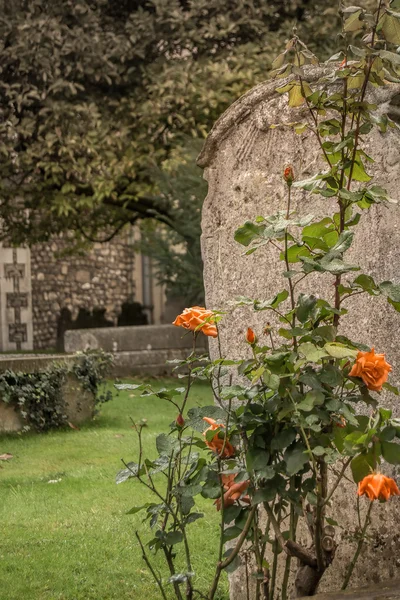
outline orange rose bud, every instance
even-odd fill
[[[215,435],[210,441],[207,440],[206,435],[207,432],[217,430],[220,428],[224,428],[224,424],[218,424],[214,419],[206,417],[202,419],[210,425],[203,433],[204,438],[205,436],[205,442],[208,447],[217,454],[220,454],[222,458],[228,458],[234,455],[235,450],[228,440],[226,441],[218,436],[218,431]]]
[[[206,336],[217,337],[218,333],[215,323],[214,314],[211,310],[207,310],[203,307],[194,306],[196,307],[187,308],[179,315],[178,315],[173,323],[173,325],[182,327],[192,331],[202,331]]]
[[[184,426],[185,422],[183,417],[181,413],[179,413],[178,417],[176,419],[176,423],[177,427],[182,428]]]
[[[382,390],[382,385],[387,381],[389,372],[393,371],[391,365],[386,362],[385,358],[385,354],[375,354],[374,348],[369,352],[358,352],[357,359],[348,376],[361,378],[369,390],[378,391]]]
[[[385,476],[379,473],[372,473],[364,478],[358,485],[358,496],[366,495],[371,501],[378,499],[386,502],[391,496],[400,495],[400,491],[395,481],[391,478]]]
[[[285,181],[289,187],[291,186],[294,180],[294,174],[293,167],[290,165],[284,169],[283,177]]]
[[[247,331],[246,336],[246,340],[250,345],[254,345],[256,343],[257,339],[254,331],[252,328],[248,328]]]

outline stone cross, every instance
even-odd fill
[[[234,241],[234,231],[247,220],[253,220],[258,215],[267,216],[285,208],[283,170],[286,165],[293,164],[296,179],[300,180],[316,173],[319,166],[319,151],[310,131],[298,136],[288,124],[306,119],[306,108],[289,108],[287,98],[275,92],[278,82],[266,82],[255,87],[233,104],[214,125],[198,161],[204,169],[209,188],[202,215],[202,247],[207,308],[226,309],[229,301],[240,295],[262,300],[270,298],[285,285],[276,250],[269,244],[250,256],[244,256],[243,247]],[[400,282],[400,206],[391,204],[387,206],[375,206],[363,215],[348,260],[358,264],[379,282],[386,280]],[[400,378],[400,315],[382,298],[373,298],[364,293],[347,302],[352,316],[341,321],[341,332],[358,341],[375,346],[377,352],[384,352],[393,368],[390,381],[398,386]],[[367,546],[353,576],[352,585],[363,585],[390,579],[400,572],[400,510],[396,497],[390,505],[376,506],[371,530],[372,540]],[[368,137],[367,152],[376,160],[371,170],[376,177],[375,182],[386,188],[394,199],[399,199],[400,181],[400,133],[392,128],[385,135],[374,129]],[[323,591],[339,589],[346,567],[354,552],[354,544],[346,542],[346,528],[353,528],[356,518],[356,486],[346,480],[340,489],[337,501],[343,530],[335,531],[339,546],[333,567],[326,571],[319,589]],[[250,350],[244,340],[247,326],[252,326],[260,337],[267,320],[275,323],[268,312],[255,313],[244,306],[226,315],[220,326],[220,340],[223,355],[232,358],[250,357]],[[294,208],[300,216],[311,213],[320,218],[337,210],[334,200],[297,190],[293,194]],[[378,105],[377,110],[395,117],[400,93],[399,85],[389,85],[370,92],[370,100]],[[298,292],[322,294],[333,299],[333,287],[330,278],[313,274],[298,286]],[[231,579],[231,599],[246,600],[243,575]],[[392,395],[386,403],[400,417],[400,400]],[[217,343],[211,339],[210,350],[212,358],[217,358]],[[318,67],[309,75],[318,80],[325,68]],[[386,464],[386,474],[395,475],[394,468]],[[279,85],[285,85],[286,81],[279,80]]]
[[[32,349],[32,312],[30,258],[30,252],[28,248],[15,248],[0,246],[0,351],[21,350],[27,350]]]

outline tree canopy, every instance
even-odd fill
[[[322,1],[300,0],[283,0],[278,4],[271,0],[121,0],[117,3],[112,0],[17,0],[3,5],[0,27],[0,237],[10,239],[14,243],[34,243],[66,230],[74,231],[76,244],[86,240],[107,240],[129,223],[152,219],[177,232],[182,231],[181,207],[188,205],[176,191],[159,188],[163,178],[154,177],[154,166],[171,174],[170,161],[180,156],[187,163],[186,145],[189,138],[203,139],[213,123],[231,102],[256,83],[267,77],[271,59],[295,24],[312,43],[318,38],[327,46],[337,22],[335,12]],[[192,211],[199,216],[200,204],[198,199]]]

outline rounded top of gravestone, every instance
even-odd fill
[[[288,105],[287,94],[278,93],[276,88],[282,88],[295,79],[294,74],[282,79],[273,79],[265,81],[251,89],[232,104],[215,123],[208,136],[196,163],[203,168],[210,166],[213,162],[220,145],[240,123],[246,121],[250,116],[255,117],[258,129],[266,131],[272,126],[292,123],[303,120],[308,111],[306,104],[293,108]],[[367,100],[377,105],[377,112],[386,114],[395,121],[400,123],[400,84],[388,82],[386,86],[378,87],[369,86]],[[309,66],[304,68],[305,80],[311,84],[319,82],[318,87],[325,85],[338,86],[337,81],[329,84],[329,78],[338,67],[338,63],[324,63],[317,66]]]

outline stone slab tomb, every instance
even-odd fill
[[[242,247],[234,241],[234,231],[247,220],[253,220],[258,215],[268,216],[286,208],[286,190],[282,175],[285,166],[292,163],[297,181],[314,175],[322,165],[313,134],[308,132],[298,135],[286,124],[307,119],[305,107],[289,108],[287,98],[275,92],[277,82],[266,82],[254,88],[232,105],[214,125],[198,161],[204,169],[209,188],[202,215],[202,245],[207,308],[227,309],[229,301],[240,295],[262,300],[270,298],[285,285],[277,250],[268,244],[251,256],[244,256]],[[350,262],[358,264],[379,282],[386,280],[400,282],[400,206],[391,204],[387,206],[376,206],[363,215],[348,257]],[[341,331],[356,340],[375,346],[377,352],[385,352],[394,369],[389,379],[395,386],[400,384],[400,315],[382,298],[373,298],[364,293],[348,301],[351,315],[341,321]],[[371,531],[372,539],[359,562],[352,579],[353,586],[389,580],[400,573],[400,504],[395,497],[389,505],[375,506]],[[399,151],[400,147],[400,132],[392,129],[383,135],[375,129],[368,137],[366,151],[376,160],[369,170],[376,176],[375,183],[385,186],[393,198],[399,199],[400,181]],[[337,509],[344,529],[335,531],[339,545],[334,564],[326,571],[320,586],[321,591],[340,589],[345,569],[354,552],[354,546],[345,541],[346,528],[354,526],[355,518],[356,485],[346,481],[337,495]],[[220,326],[220,339],[223,355],[232,358],[250,357],[250,349],[244,340],[247,326],[252,326],[260,337],[267,320],[274,324],[273,316],[267,311],[256,313],[244,306],[226,315]],[[336,211],[336,201],[293,188],[293,209],[300,215],[313,214],[321,218]],[[378,104],[378,111],[394,113],[400,91],[398,85],[389,84],[370,93],[370,99]],[[296,288],[297,292],[323,294],[333,301],[332,277],[311,274]],[[231,598],[238,600],[246,598],[243,575],[238,574],[231,579]],[[400,417],[400,400],[392,395],[386,403]],[[211,357],[217,358],[217,342],[210,340]],[[396,475],[392,466],[384,465],[387,475]],[[314,68],[314,76],[317,80],[323,73],[322,68]],[[279,80],[279,85],[285,85],[286,81]]]

